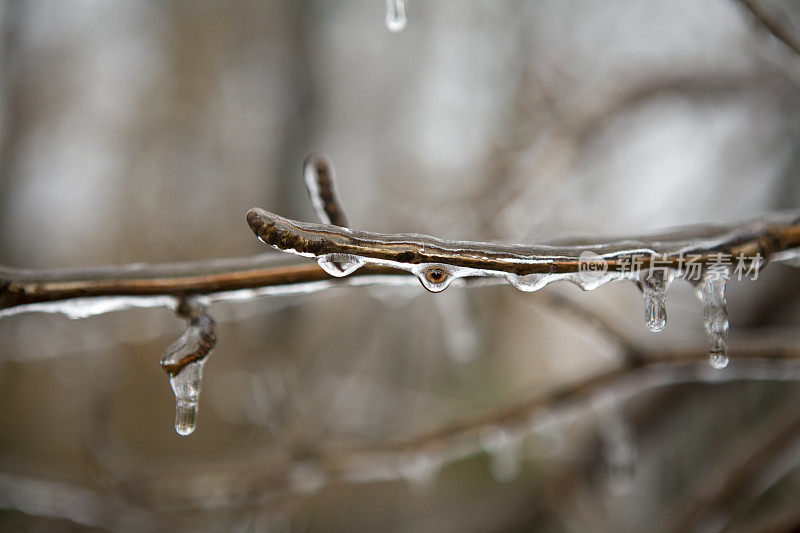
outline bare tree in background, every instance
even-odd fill
[[[449,239],[533,243],[582,233],[597,243],[684,225],[739,223],[774,211],[798,208],[798,113],[800,106],[799,10],[787,1],[411,1],[404,31],[387,32],[382,1],[168,2],[5,1],[1,7],[0,263],[32,270],[2,269],[0,303],[7,310],[35,303],[44,312],[10,314],[0,321],[0,523],[3,529],[408,531],[587,530],[788,530],[798,525],[798,293],[800,273],[772,264],[753,282],[728,282],[732,365],[721,372],[709,367],[701,307],[690,284],[675,283],[668,296],[669,325],[656,336],[644,328],[642,295],[625,282],[584,293],[570,284],[554,284],[532,294],[469,280],[440,294],[430,294],[412,277],[370,265],[335,281],[314,263],[267,253],[246,226],[244,213],[256,204],[296,220],[316,219],[304,188],[301,162],[309,152],[331,154],[351,227],[384,233],[413,232]],[[182,439],[172,429],[174,399],[157,359],[171,343],[163,364],[172,377],[207,354],[216,332],[216,348],[205,369],[197,431]],[[795,246],[796,222],[749,233],[759,250],[777,253]],[[96,265],[190,261],[189,266],[95,269]]]

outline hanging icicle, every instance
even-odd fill
[[[175,431],[182,436],[191,434],[196,428],[200,390],[204,365],[216,343],[215,321],[204,311],[203,307],[195,302],[184,301],[178,309],[178,314],[188,320],[187,329],[174,343],[167,348],[161,359],[161,366],[170,377],[170,382],[176,401]]]
[[[393,32],[400,32],[405,28],[407,23],[406,10],[406,0],[386,0],[386,17],[385,21],[388,29]]]

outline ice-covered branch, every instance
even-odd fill
[[[380,234],[325,224],[305,223],[287,219],[255,207],[247,215],[248,224],[259,239],[279,250],[312,258],[333,277],[346,277],[366,266],[378,266],[407,271],[416,276],[424,287],[432,292],[442,292],[456,279],[494,278],[504,280],[523,291],[536,291],[555,281],[570,281],[585,290],[592,290],[610,282],[628,279],[636,283],[644,297],[646,322],[651,331],[661,331],[666,325],[666,293],[674,279],[683,279],[695,285],[704,304],[705,327],[711,338],[711,365],[723,369],[728,363],[727,345],[728,317],[725,295],[726,280],[736,271],[740,277],[748,271],[754,279],[768,261],[794,259],[800,246],[800,213],[793,212],[766,216],[737,226],[697,226],[645,237],[634,237],[605,242],[570,240],[538,245],[510,245],[462,241],[449,241],[420,234]]]
[[[208,304],[218,301],[239,300],[278,294],[302,294],[327,288],[340,283],[315,265],[286,260],[273,254],[265,254],[248,258],[208,260],[156,265],[138,264],[82,269],[58,269],[44,270],[18,269],[0,266],[0,317],[27,312],[47,312],[62,313],[72,318],[80,318],[131,307],[163,307],[176,308],[180,299],[189,295],[203,296]],[[384,268],[369,268],[359,273],[362,280],[353,280],[348,284],[382,283],[372,278],[377,275],[387,283],[399,283],[397,277],[403,273]]]
[[[756,278],[762,267],[771,261],[796,260],[800,246],[800,212],[769,215],[740,225],[688,227],[656,235],[610,240],[569,240],[536,245],[515,245],[446,240],[418,234],[382,234],[350,229],[336,193],[333,165],[326,156],[312,155],[305,162],[304,175],[311,201],[323,224],[296,222],[254,207],[246,216],[251,229],[261,240],[279,250],[315,259],[317,264],[283,263],[268,255],[244,259],[156,265],[132,265],[84,270],[23,271],[0,266],[0,316],[29,311],[62,312],[73,319],[129,307],[167,306],[189,321],[185,334],[165,352],[162,365],[169,375],[177,400],[176,430],[183,435],[193,432],[203,363],[216,342],[213,319],[203,311],[209,303],[227,300],[243,300],[265,295],[309,293],[339,284],[399,284],[418,279],[427,290],[440,293],[458,279],[460,284],[506,281],[522,291],[536,291],[555,281],[571,281],[587,291],[617,280],[632,280],[644,296],[646,324],[654,332],[666,326],[666,295],[674,279],[684,279],[694,284],[704,304],[704,325],[710,336],[711,365],[720,369],[728,365],[727,334],[729,325],[725,293],[725,281],[735,272]],[[638,360],[637,353],[628,353],[629,359]]]

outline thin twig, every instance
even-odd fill
[[[716,476],[702,476],[699,480],[705,492],[690,495],[691,504],[683,514],[679,514],[668,531],[689,531],[706,530],[702,525],[710,523],[727,524],[736,513],[746,509],[745,505],[760,494],[763,488],[771,486],[770,479],[764,479],[776,470],[780,474],[769,476],[774,480],[781,479],[786,472],[797,466],[797,445],[800,440],[800,417],[795,406],[791,405],[788,409],[783,409],[771,422],[769,426],[760,430],[747,449],[741,452],[734,458],[724,456],[715,469],[722,471]]]

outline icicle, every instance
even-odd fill
[[[494,427],[487,427],[479,434],[479,443],[482,449],[490,456],[490,472],[495,480],[503,483],[512,481],[518,477],[522,469],[522,460],[523,452],[521,435],[512,435],[502,429]]]
[[[700,294],[704,307],[704,326],[710,337],[710,353],[709,358],[711,366],[717,369],[722,369],[728,366],[729,360],[727,341],[727,334],[729,326],[728,310],[725,295],[726,280],[728,273],[724,272],[708,271],[704,277]]]
[[[161,360],[161,366],[170,376],[170,382],[176,401],[175,431],[181,435],[189,435],[195,430],[197,419],[199,398],[203,368],[208,356],[216,343],[215,322],[211,317],[205,314],[198,314],[192,318],[186,330],[177,341],[170,345],[164,353]]]
[[[364,260],[356,256],[345,254],[328,254],[320,257],[317,261],[320,267],[333,277],[344,277],[352,273],[365,264]]]
[[[437,293],[446,289],[452,282],[454,278],[453,274],[445,267],[440,265],[432,265],[424,268],[417,273],[417,276],[423,286],[430,292]]]
[[[393,32],[401,32],[406,26],[407,21],[406,14],[406,0],[386,0],[386,25],[389,30]]]
[[[643,295],[645,303],[645,313],[646,325],[650,331],[657,332],[663,330],[667,323],[666,300],[666,293],[669,286],[674,278],[674,272],[661,269],[659,270],[650,270],[645,274],[643,273],[641,278],[637,284]]]

